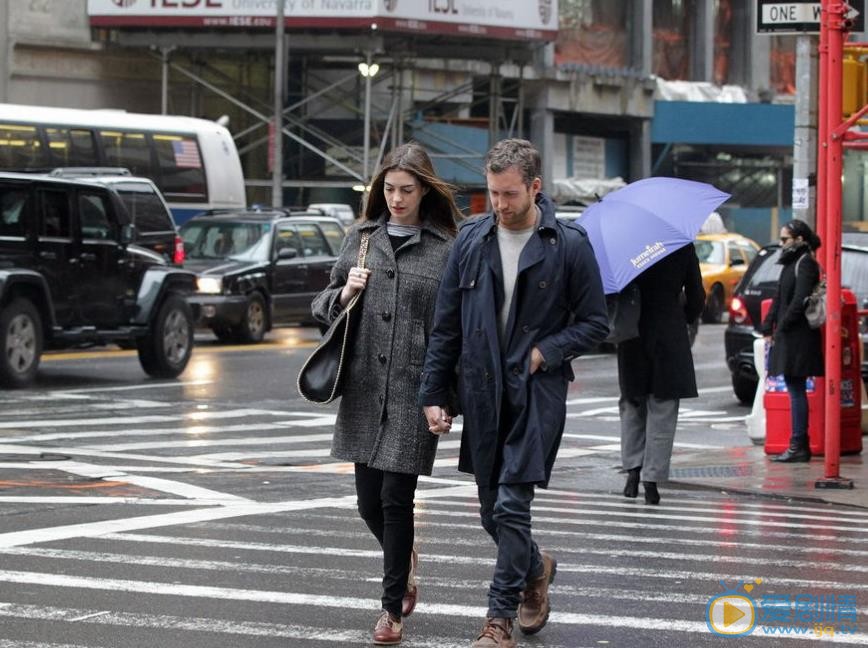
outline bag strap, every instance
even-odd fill
[[[368,249],[368,243],[370,236],[370,232],[367,231],[362,233],[360,243],[358,254],[357,266],[361,268],[365,267],[366,258]]]

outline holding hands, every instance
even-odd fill
[[[453,417],[449,415],[446,409],[440,406],[424,406],[424,411],[429,427],[431,433],[439,436],[450,432]]]

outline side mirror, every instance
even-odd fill
[[[293,259],[298,256],[298,252],[296,248],[290,247],[283,247],[278,251],[277,258],[280,259]]]
[[[135,235],[135,224],[124,224],[121,230],[121,243],[124,245],[128,245],[134,241]]]

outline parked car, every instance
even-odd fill
[[[739,401],[748,404],[752,403],[757,389],[758,378],[753,355],[753,341],[761,335],[759,328],[761,324],[761,304],[763,300],[773,298],[782,266],[778,264],[781,247],[775,244],[760,249],[735,291],[729,310],[729,322],[724,335],[726,361],[731,374],[731,379],[734,392]],[[864,308],[868,302],[868,245],[862,246],[854,243],[863,242],[844,233],[842,249],[842,286],[853,291],[859,308]],[[862,370],[863,381],[868,377],[868,354],[863,352]],[[863,351],[868,338],[862,330]]]
[[[143,370],[155,377],[175,377],[187,366],[193,344],[193,315],[185,297],[194,291],[195,274],[169,266],[162,256],[135,244],[135,228],[117,192],[103,183],[88,179],[54,178],[43,175],[0,173],[0,360],[0,384],[9,387],[22,387],[35,379],[43,350],[92,346],[118,342],[135,343]]]
[[[354,212],[351,206],[347,204],[329,203],[315,203],[308,205],[307,210],[313,212],[318,212],[324,215],[336,218],[345,226],[352,225],[356,217]]]
[[[110,167],[66,167],[56,169],[51,172],[52,177],[75,178],[84,178],[112,189],[120,198],[129,215],[130,220],[135,226],[133,242],[137,245],[148,248],[160,254],[171,264],[181,266],[184,261],[183,245],[170,209],[156,185],[148,178],[132,176],[127,169]]]
[[[259,342],[273,326],[292,324],[315,325],[310,308],[313,297],[328,285],[330,273],[344,240],[344,228],[337,219],[317,214],[291,214],[281,210],[227,212],[195,216],[180,228],[186,254],[185,267],[197,273],[197,290],[190,302],[200,307],[200,324],[211,328],[220,341]]]
[[[706,297],[706,305],[701,317],[704,323],[718,323],[722,321],[724,312],[728,309],[735,288],[745,273],[750,263],[755,257],[760,246],[750,239],[735,233],[699,234],[694,244],[699,260]]]

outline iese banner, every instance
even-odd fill
[[[284,0],[287,28],[361,28],[376,25],[376,29],[465,35],[470,37],[503,38],[530,40],[555,40],[558,28],[558,0]],[[277,9],[277,0],[88,0],[87,9],[91,25],[102,27],[264,28],[273,27]]]

